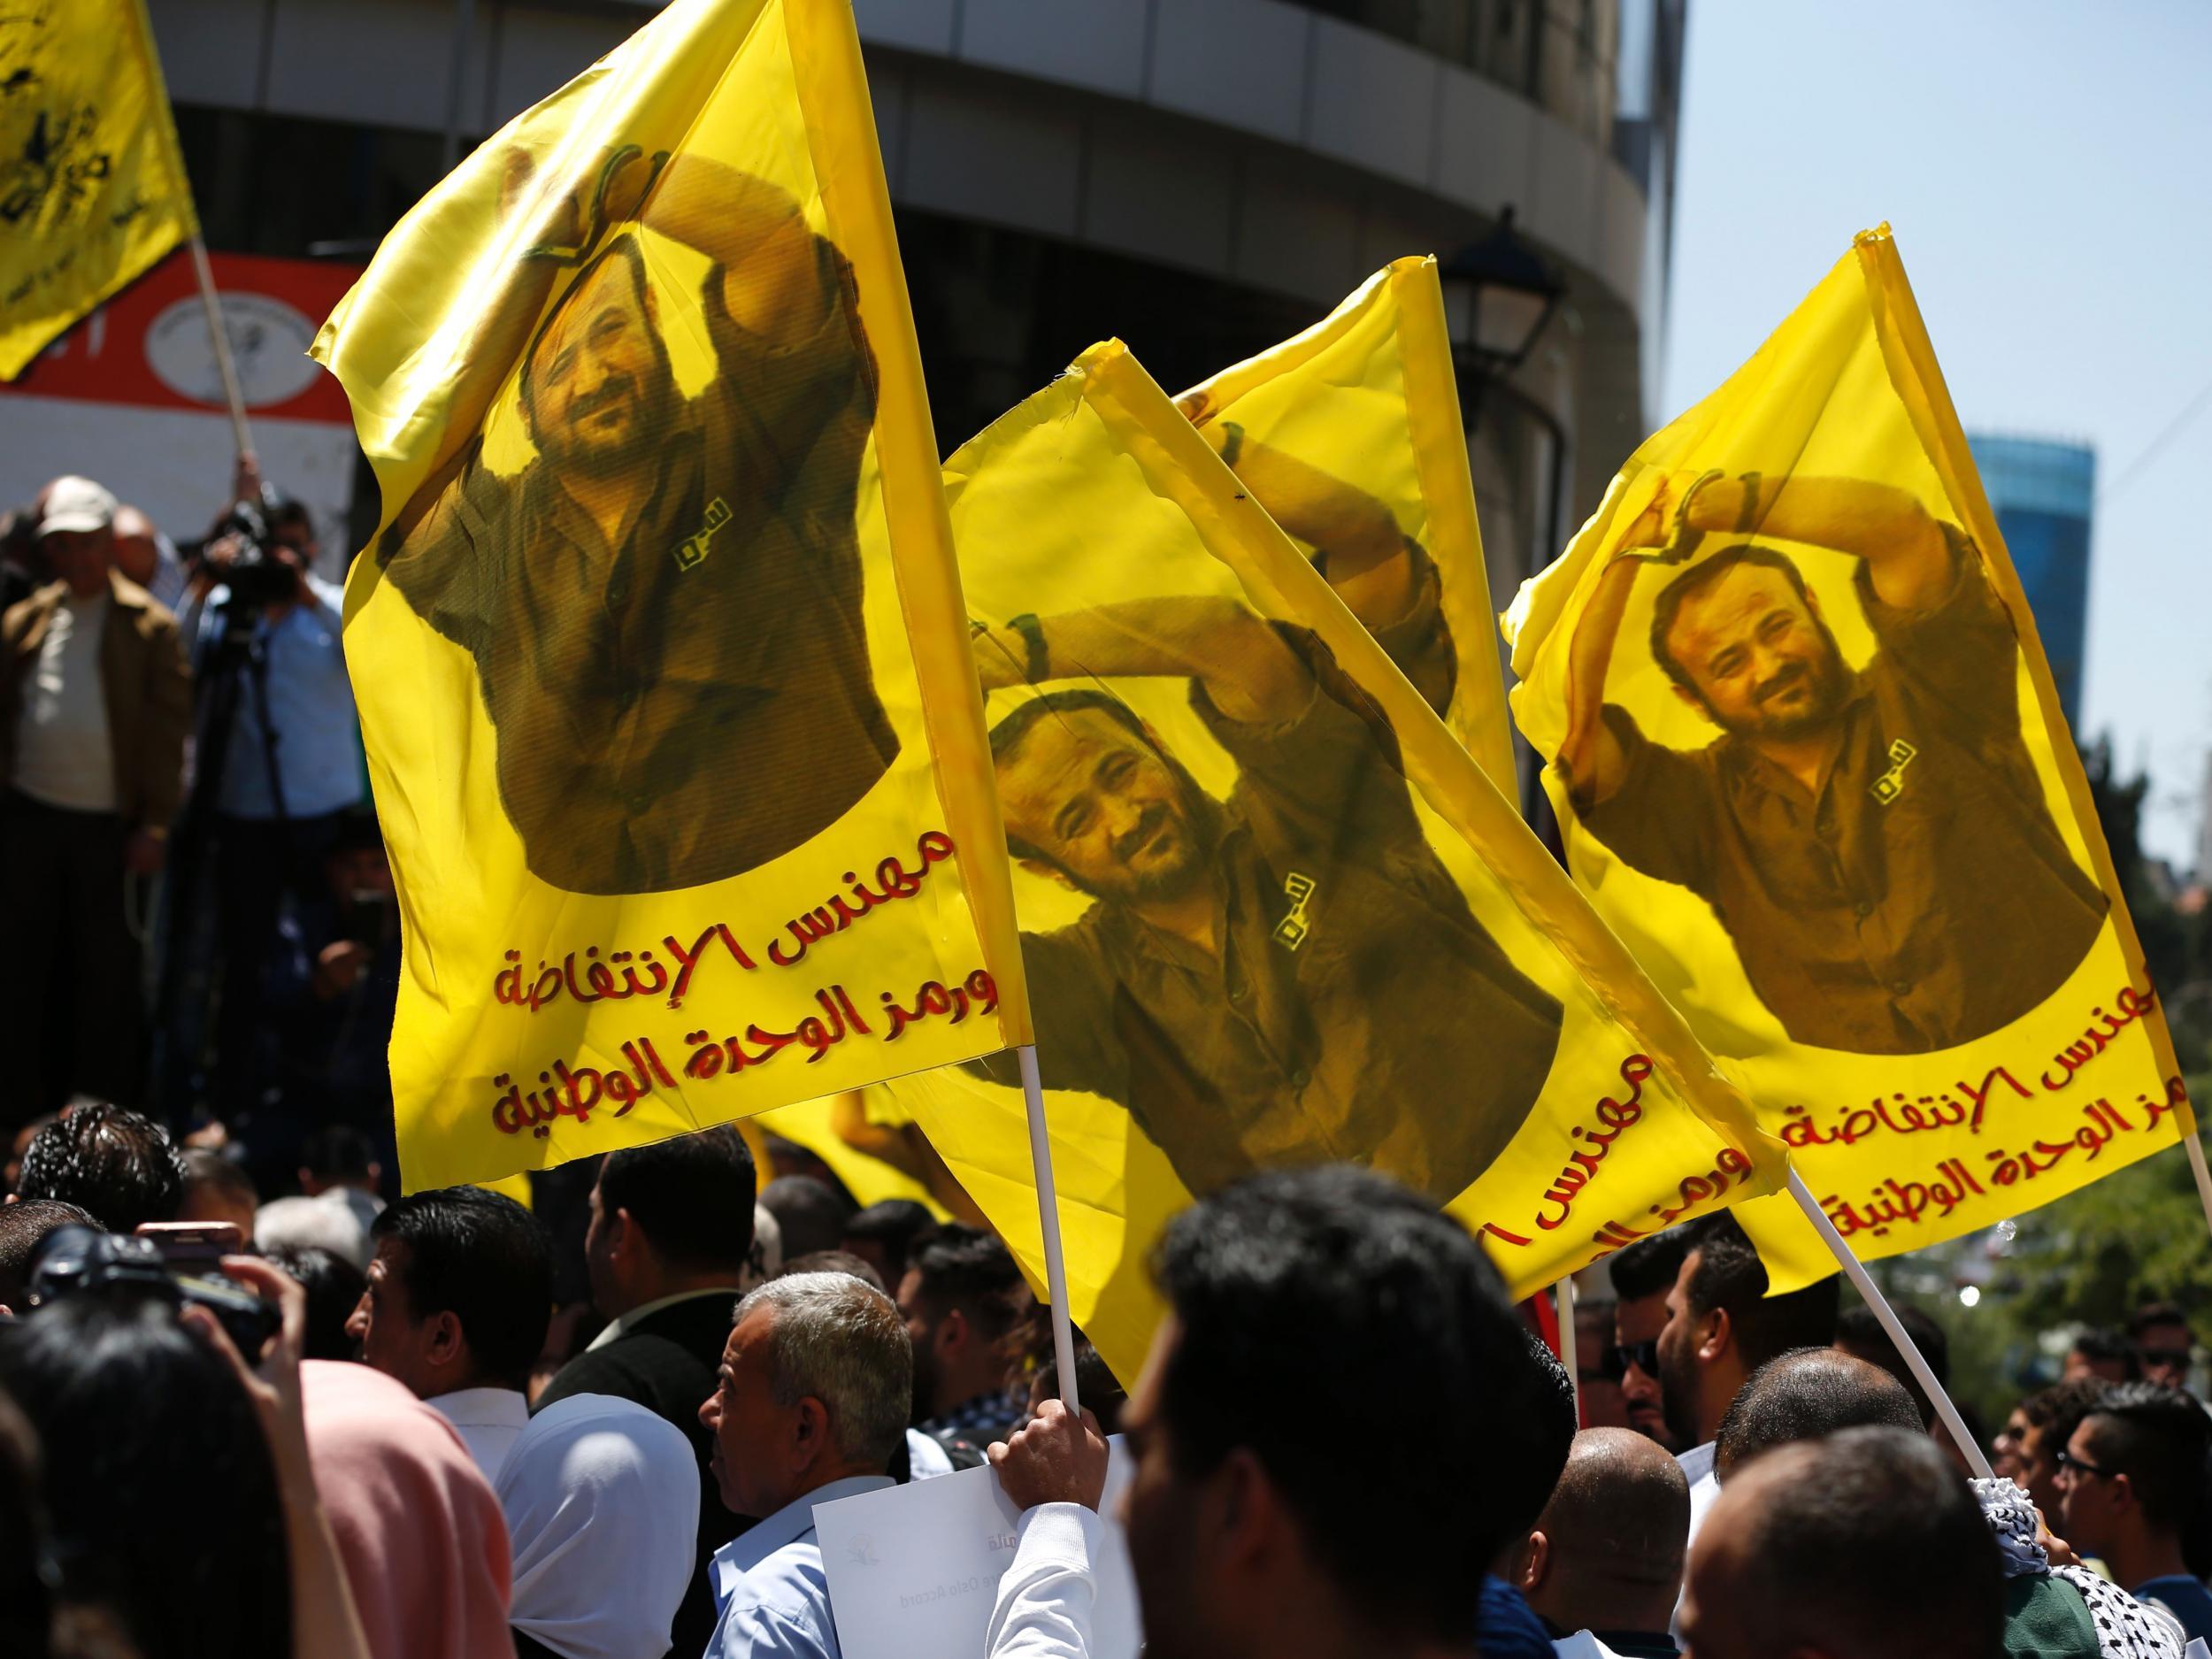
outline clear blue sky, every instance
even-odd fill
[[[2212,402],[2130,479],[2118,476],[2212,380],[2212,6],[2199,0],[2132,0],[2098,6],[2047,0],[1691,0],[1671,323],[1662,400],[1669,419],[1722,381],[1825,272],[1858,229],[1888,219],[1965,426],[2093,442],[2103,489],[2095,523],[2081,735],[2112,732],[2123,767],[2153,775],[2146,844],[2185,869],[2193,860],[2200,787],[2212,723]]]

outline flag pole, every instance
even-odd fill
[[[1055,1183],[1036,1051],[1033,1044],[1023,1044],[1017,1050],[1025,1102],[1033,1173],[1038,1197],[1048,1294],[1060,1386],[1060,1397],[1072,1414],[1080,1412],[1072,1333]]]
[[[1571,1275],[1558,1281],[1554,1287],[1555,1306],[1559,1326],[1558,1356],[1569,1379],[1571,1393],[1578,1425],[1580,1422],[1581,1403],[1577,1335],[1574,1317],[1575,1292],[1573,1280]]]
[[[2193,1109],[2189,1109],[2189,1114],[2184,1125],[2183,1142],[2209,1228],[2212,1228],[2212,1169],[2208,1169]]]
[[[1977,1443],[1951,1399],[1882,1292],[1805,1184],[1793,1167],[1788,1176],[1789,1191],[1877,1317],[1922,1387],[1973,1473],[1982,1479],[1993,1479],[1993,1472],[1981,1447]]]
[[[203,237],[196,231],[189,240],[189,248],[200,296],[204,309],[211,342],[224,388],[238,455],[242,458],[254,454],[242,394],[225,327],[206,247]]]

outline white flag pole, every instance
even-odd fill
[[[1993,1479],[1993,1472],[1981,1447],[1977,1443],[1949,1396],[1884,1294],[1806,1186],[1794,1167],[1788,1175],[1789,1190],[1840,1266],[1869,1305],[1921,1386],[1973,1473],[1982,1479]]]
[[[1559,1357],[1566,1371],[1578,1425],[1581,1407],[1577,1334],[1574,1316],[1575,1293],[1573,1279],[1571,1276],[1559,1280],[1554,1286],[1554,1296],[1559,1331]]]
[[[1037,1193],[1056,1357],[1059,1374],[1060,1397],[1071,1413],[1080,1412],[1074,1349],[1055,1182],[1035,1047],[1025,1043],[1017,1051],[1025,1101],[1033,1173]]]
[[[242,458],[254,454],[242,394],[224,324],[204,240],[196,233],[189,240],[189,249],[199,292],[205,313],[211,341],[227,399],[238,455]]]

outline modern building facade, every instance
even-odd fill
[[[855,0],[940,439],[948,451],[1035,388],[1092,342],[1118,334],[1171,390],[1303,328],[1393,257],[1456,250],[1485,235],[1511,205],[1517,232],[1565,280],[1564,302],[1509,382],[1462,400],[1478,412],[1473,458],[1494,587],[1502,602],[1588,510],[1613,469],[1649,429],[1663,308],[1686,0]],[[150,0],[150,11],[210,242],[220,251],[360,258],[464,149],[621,42],[653,8],[632,0]]]
[[[2084,444],[2016,436],[1985,434],[1970,436],[1970,445],[2004,540],[2027,597],[2068,723],[2078,728],[2095,481],[2095,451]]]

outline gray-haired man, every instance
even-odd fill
[[[700,1419],[716,1438],[710,1464],[727,1509],[763,1519],[714,1556],[718,1623],[705,1659],[840,1659],[812,1510],[816,1505],[893,1484],[887,1470],[903,1439],[910,1405],[912,1359],[908,1334],[895,1307],[881,1292],[843,1273],[791,1274],[757,1287],[739,1303],[713,1394],[701,1406]]]

